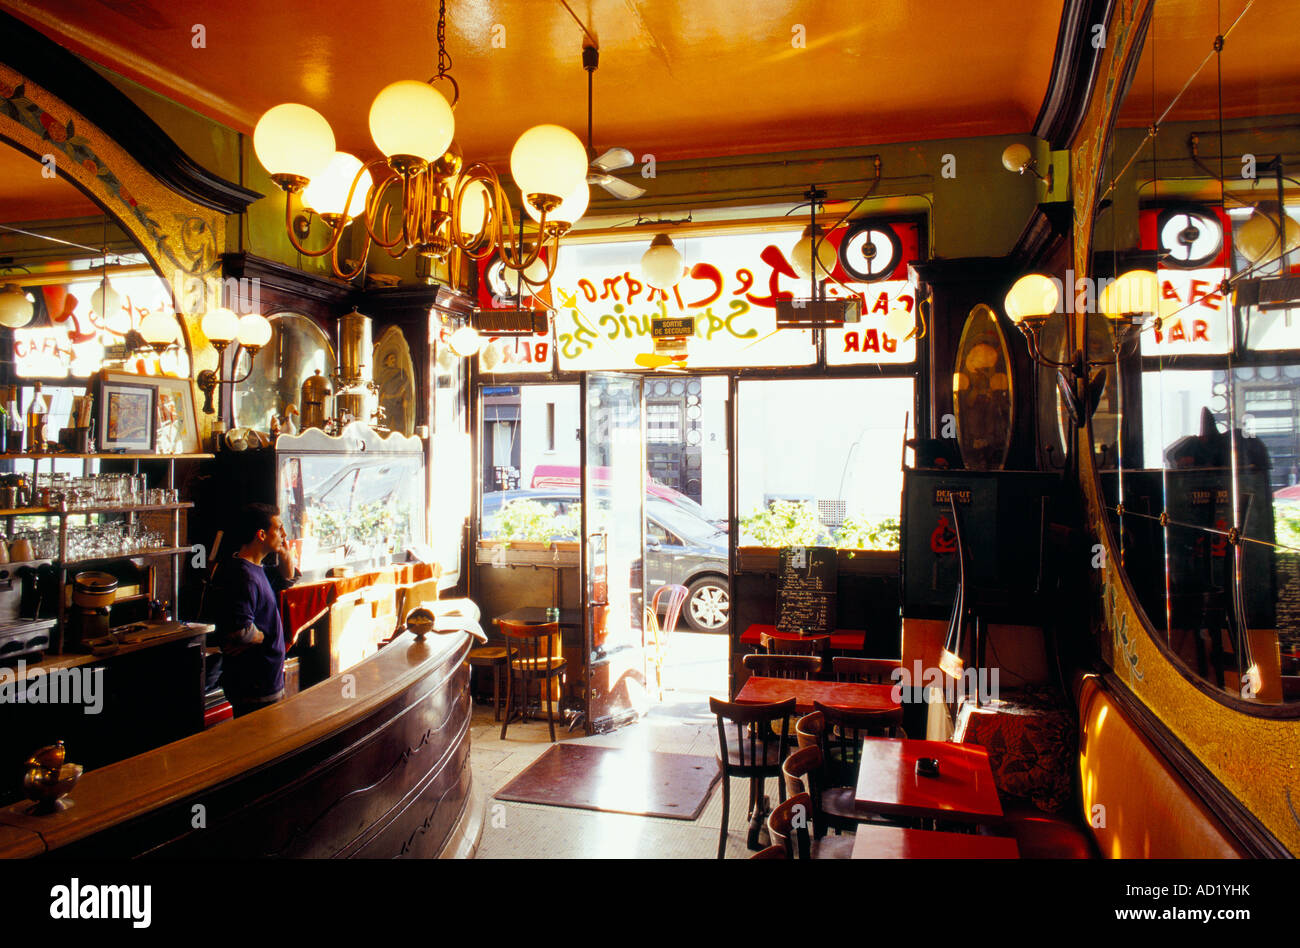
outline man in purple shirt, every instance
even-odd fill
[[[217,632],[222,651],[221,685],[237,717],[274,703],[283,697],[285,642],[279,608],[279,592],[292,584],[297,575],[278,510],[266,504],[248,504],[239,514],[234,533],[239,550],[219,568],[216,587],[219,598]],[[273,553],[279,558],[275,565],[264,567],[261,562]]]

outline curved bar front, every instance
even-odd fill
[[[474,855],[482,831],[484,802],[473,783],[469,755],[470,696],[467,657],[472,640],[466,632],[430,635],[420,642],[408,632],[353,668],[266,709],[148,752],[86,773],[68,798],[73,805],[58,813],[35,817],[28,802],[0,810],[0,857],[128,858],[143,856],[206,858],[434,857]]]

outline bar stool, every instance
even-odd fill
[[[472,667],[487,667],[492,669],[493,685],[494,721],[499,721],[501,714],[501,695],[500,691],[501,673],[507,664],[508,654],[506,647],[502,646],[485,646],[470,650],[467,662]]]

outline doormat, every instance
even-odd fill
[[[693,821],[700,816],[721,773],[716,759],[691,755],[564,744],[553,744],[542,756],[494,795],[500,800]]]

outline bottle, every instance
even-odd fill
[[[4,406],[0,404],[0,454],[6,453],[7,449],[8,419],[8,412]]]
[[[28,450],[33,453],[43,453],[46,448],[45,439],[48,410],[45,397],[42,393],[42,382],[36,381],[34,387],[33,397],[28,407],[27,418]]]
[[[23,437],[24,431],[22,414],[19,409],[16,396],[9,401],[7,410],[8,422],[8,429],[7,446],[11,453],[21,453],[23,449]]]

